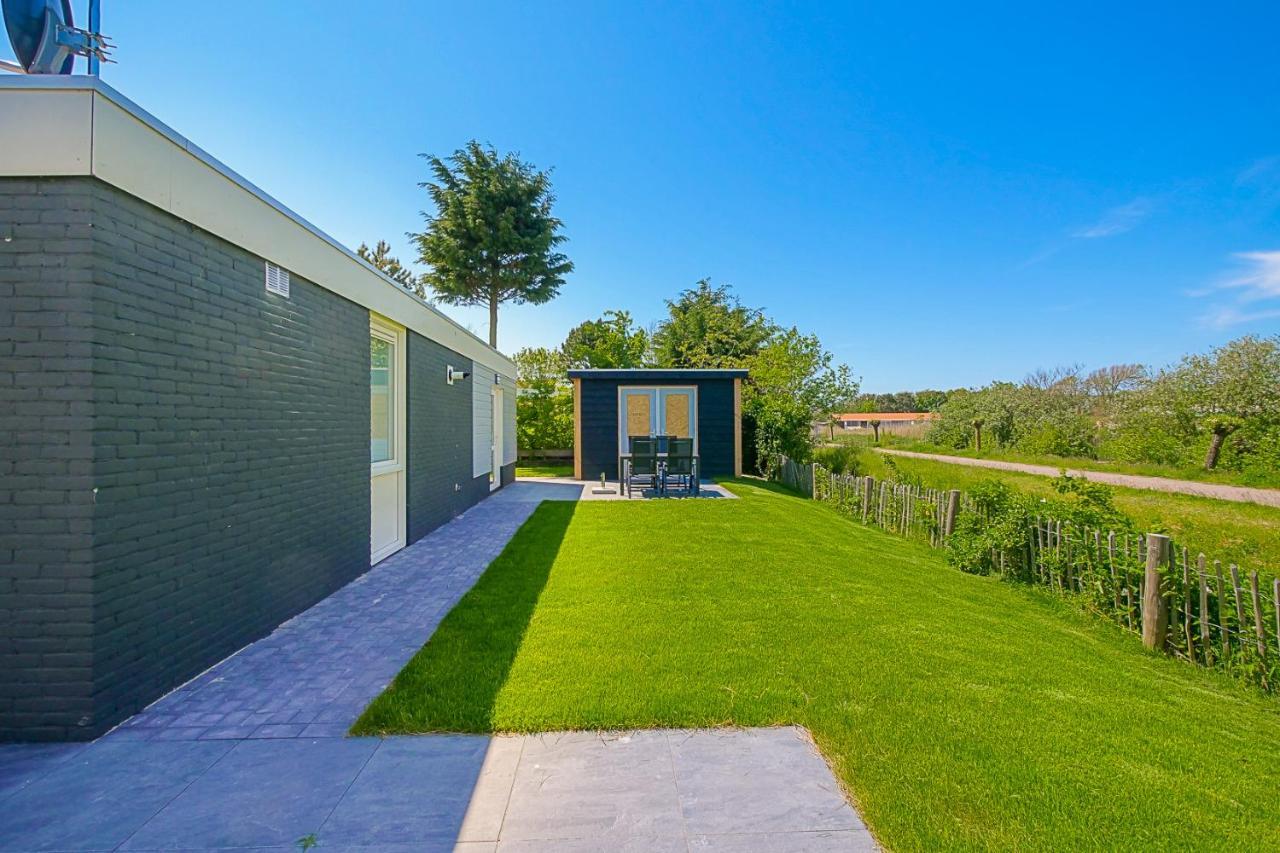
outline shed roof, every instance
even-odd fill
[[[667,369],[572,369],[568,371],[569,378],[582,379],[620,380],[633,381],[685,381],[703,379],[723,379],[744,378],[748,376],[748,369]]]

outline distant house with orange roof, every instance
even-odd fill
[[[886,433],[906,434],[914,432],[920,433],[940,416],[935,412],[858,412],[834,414],[829,421],[814,422],[814,435],[819,436],[826,434],[830,436],[841,433],[874,432],[873,422],[878,422],[880,431]]]

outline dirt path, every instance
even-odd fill
[[[1122,487],[1159,491],[1205,497],[1237,502],[1247,502],[1280,508],[1280,490],[1252,488],[1211,483],[1076,469],[1066,469],[1071,476]],[[981,459],[878,448],[879,452],[892,455],[936,461],[945,463],[1056,477],[1062,469],[1051,466]]]

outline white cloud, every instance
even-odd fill
[[[1075,230],[1071,236],[1081,239],[1095,239],[1115,236],[1133,230],[1151,214],[1153,205],[1149,199],[1140,197],[1126,204],[1110,209],[1095,224]]]
[[[1280,250],[1237,253],[1234,257],[1248,266],[1246,271],[1224,281],[1221,287],[1241,290],[1240,300],[1244,303],[1270,299],[1280,299]]]
[[[1270,319],[1280,318],[1280,250],[1235,253],[1232,257],[1245,268],[1227,276],[1210,291],[1197,292],[1193,295],[1202,295],[1230,290],[1236,292],[1235,304],[1229,305],[1218,305],[1202,319],[1213,328],[1223,328]]]

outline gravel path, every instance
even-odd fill
[[[1183,494],[1239,502],[1247,502],[1280,508],[1280,490],[1253,488],[1165,478],[1074,469],[1067,469],[1067,473],[1074,477],[1082,477],[1088,480],[1123,487]],[[898,456],[923,459],[961,465],[1057,477],[1061,469],[1050,466],[943,455],[880,448],[878,452]]]

